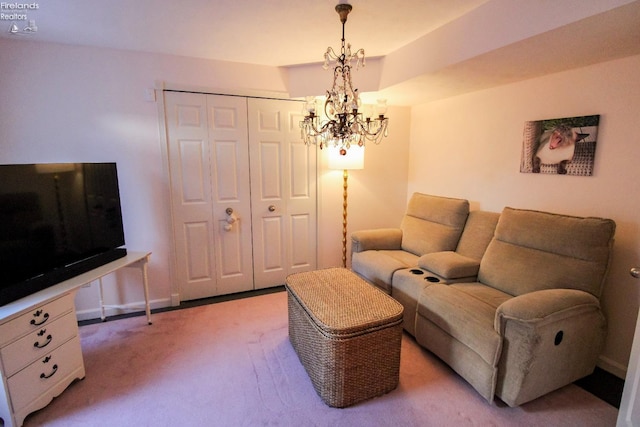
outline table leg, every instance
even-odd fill
[[[106,319],[104,303],[103,290],[102,282],[102,278],[98,278],[99,284],[99,300],[101,311],[101,320],[104,322]]]
[[[145,302],[145,308],[148,324],[150,325],[152,324],[149,298],[148,281],[148,272],[147,265],[149,260],[149,256],[146,256],[142,262],[142,268],[143,282]]]

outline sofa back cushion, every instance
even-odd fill
[[[469,211],[469,204],[468,200],[428,195],[420,193],[414,193],[409,201],[406,213],[401,223],[402,235],[402,249],[419,256],[432,252],[455,250],[465,224]]]
[[[484,254],[487,247],[494,235],[495,229],[500,215],[499,213],[477,210],[470,212],[456,250],[456,252],[464,256],[480,261]]]
[[[481,282],[502,291],[515,296],[538,290],[558,288],[583,290],[599,298],[608,268],[615,230],[615,221],[608,219],[588,217],[584,218],[537,211],[515,209],[506,207],[501,214],[493,237],[481,261],[478,277]]]

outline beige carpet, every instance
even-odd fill
[[[499,402],[489,406],[470,386],[430,353],[420,348],[409,335],[403,337],[399,388],[385,395],[345,409],[329,408],[319,398],[288,340],[286,293],[277,293],[153,315],[153,325],[148,326],[144,317],[135,317],[80,327],[80,332],[86,367],[86,378],[74,384],[48,406],[26,418],[26,426],[357,426],[614,426],[618,410],[573,384],[518,408],[510,408]]]

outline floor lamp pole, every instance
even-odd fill
[[[342,249],[342,257],[343,267],[346,268],[347,264],[346,262],[347,258],[347,210],[348,202],[347,204],[348,196],[348,170],[344,168],[343,173],[343,226]]]
[[[348,185],[349,170],[363,169],[364,165],[364,147],[355,145],[352,145],[348,153],[345,149],[338,149],[341,147],[336,147],[332,150],[329,150],[328,167],[330,169],[343,171],[343,191],[342,246],[342,267],[347,268],[347,233]]]

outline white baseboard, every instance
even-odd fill
[[[606,371],[622,379],[626,378],[627,367],[605,356],[600,356],[598,361],[597,366]]]
[[[107,317],[134,312],[136,311],[141,312],[145,311],[144,301],[140,301],[116,307],[105,307],[105,314]],[[76,312],[78,321],[101,319],[101,310],[99,306],[93,308],[77,311]],[[170,307],[172,302],[168,299],[159,299],[150,301],[150,306],[152,310],[154,309]]]

